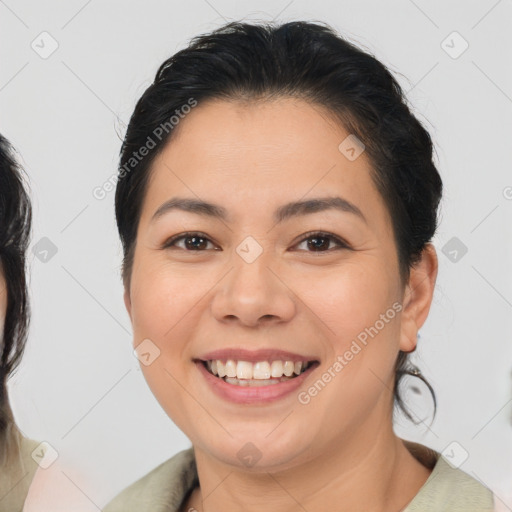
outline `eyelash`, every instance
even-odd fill
[[[332,240],[339,245],[336,249],[328,249],[324,251],[305,251],[314,254],[328,253],[334,250],[345,249],[350,249],[349,245],[341,239],[331,233],[320,231],[312,231],[303,235],[303,237],[296,245],[315,237],[327,238]],[[177,241],[191,237],[199,237],[211,242],[205,234],[200,232],[186,232],[175,236],[174,236],[167,240],[162,247],[162,249],[166,249],[172,247]],[[188,252],[205,252],[201,250],[194,250],[182,249]]]

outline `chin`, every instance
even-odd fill
[[[228,465],[254,472],[281,471],[306,461],[305,453],[309,450],[304,443],[304,434],[299,432],[294,436],[281,434],[275,436],[267,434],[272,430],[255,431],[254,427],[247,431],[247,435],[240,435],[239,430],[232,438],[227,434],[215,438],[205,435],[193,442],[195,448],[200,450],[208,456],[218,460]]]

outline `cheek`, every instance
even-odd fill
[[[178,273],[163,270],[157,271],[141,271],[139,275],[133,275],[133,289],[137,291],[132,294],[131,300],[132,304],[132,319],[133,327],[136,338],[145,337],[155,340],[159,343],[170,337],[174,337],[176,332],[180,330],[181,325],[188,323],[183,321],[192,310],[199,298],[200,292],[199,288],[193,285],[190,278],[185,278]]]
[[[162,352],[161,356],[156,359],[148,366],[141,366],[144,377],[152,393],[162,408],[175,424],[184,431],[187,431],[188,420],[187,420],[190,397],[184,390],[188,388],[186,380],[180,370],[184,369],[178,364],[172,365],[167,357],[168,354]]]
[[[336,389],[336,402],[351,401],[351,396],[340,399],[348,389],[368,389],[375,385],[379,386],[380,379],[385,382],[392,378],[394,363],[399,349],[399,313],[401,305],[394,287],[387,277],[387,274],[379,264],[363,266],[355,263],[346,265],[337,272],[333,272],[328,279],[316,280],[316,286],[303,282],[300,292],[305,302],[315,314],[312,318],[318,320],[318,325],[325,336],[327,358],[326,365],[336,376],[336,383],[330,388],[332,393]],[[336,368],[331,367],[338,361]],[[341,363],[337,357],[342,356]]]
[[[388,383],[393,377],[393,367],[398,353],[399,311],[401,306],[397,299],[393,286],[385,278],[386,274],[381,267],[368,265],[364,267],[355,264],[346,266],[328,279],[317,280],[315,288],[302,284],[301,297],[314,313],[313,317],[325,335],[327,357],[323,364],[322,370],[309,388],[304,389],[300,399],[304,412],[322,422],[327,436],[336,436],[342,428],[357,424],[376,407],[380,397],[390,389]]]
[[[158,350],[158,356],[148,365],[141,364],[141,369],[148,386],[163,409],[180,428],[186,427],[182,422],[187,403],[187,396],[182,387],[187,387],[187,371],[193,366],[187,351],[187,342],[190,338],[193,327],[195,309],[194,306],[198,300],[196,288],[192,286],[189,277],[186,281],[174,272],[151,269],[146,270],[141,268],[138,274],[132,274],[132,322],[134,337],[133,342],[135,346],[148,339],[157,347],[151,350]]]
[[[302,281],[300,295],[316,314],[330,328],[326,331],[341,343],[346,342],[348,336],[356,335],[379,320],[381,314],[385,314],[392,306],[398,297],[383,271],[379,266],[374,266],[348,265],[324,278],[316,281],[306,280]],[[385,325],[391,325],[390,321]]]
[[[132,274],[132,290],[131,305],[134,348],[145,340],[150,340],[156,347],[150,346],[158,355],[150,365],[140,364],[144,376],[151,390],[166,412],[178,415],[182,408],[181,399],[183,392],[183,385],[186,385],[188,374],[193,365],[189,340],[194,338],[195,330],[200,323],[201,305],[200,300],[214,284],[197,277],[171,269],[164,265],[140,267],[136,273]]]

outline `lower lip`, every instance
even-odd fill
[[[251,404],[258,403],[266,403],[275,401],[289,395],[299,388],[308,377],[313,370],[318,366],[317,362],[313,363],[308,369],[296,377],[277,384],[250,387],[248,386],[241,386],[227,383],[221,378],[215,376],[209,372],[201,361],[196,361],[196,365],[210,386],[213,392],[222,398],[235,403]]]

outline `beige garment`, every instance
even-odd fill
[[[24,437],[20,433],[19,442],[19,464],[16,465],[12,464],[0,469],[0,512],[22,512],[25,500],[31,483],[38,466],[36,462],[32,457],[33,451],[37,457],[43,458],[45,451],[41,446],[35,453],[34,450],[40,445],[40,442]]]
[[[452,468],[440,453],[417,443],[404,441],[407,448],[418,460],[433,470],[429,477],[413,499],[402,512],[492,512],[494,504],[492,492],[472,477],[461,470]],[[198,479],[194,456],[193,447],[178,453],[126,488],[104,507],[102,512],[179,512],[182,504],[189,494],[198,484]]]

